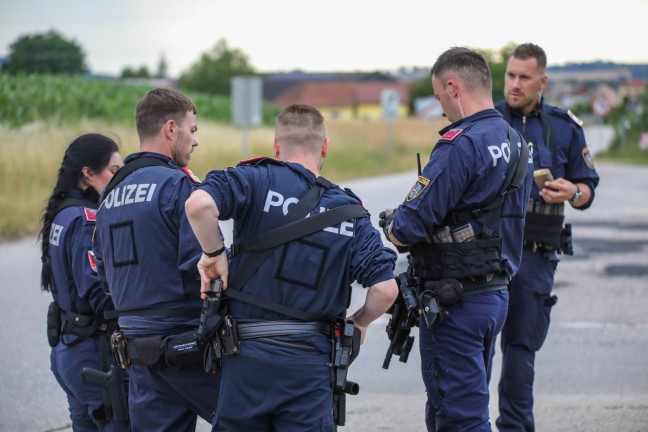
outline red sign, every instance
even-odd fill
[[[604,96],[598,96],[593,99],[592,105],[592,109],[594,113],[598,116],[603,117],[607,116],[611,110],[611,103]]]

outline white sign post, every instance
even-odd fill
[[[242,155],[245,159],[248,155],[248,136],[247,132],[249,126],[261,124],[262,88],[262,82],[260,77],[250,76],[237,76],[232,78],[231,83],[231,108],[232,120],[234,124],[242,128]]]
[[[393,120],[399,118],[400,95],[397,89],[383,89],[381,93],[381,103],[383,115],[383,118],[387,120],[388,137],[387,138],[387,148],[390,153],[393,147]]]

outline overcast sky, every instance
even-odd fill
[[[542,46],[547,53],[550,65],[598,60],[632,63],[648,63],[648,0],[541,0],[537,1],[511,0],[454,0],[445,2],[434,0],[322,0],[195,0],[186,2],[167,0],[0,0],[0,57],[8,54],[10,44],[23,34],[41,33],[54,29],[81,45],[86,55],[87,65],[93,73],[119,74],[124,67],[147,66],[150,72],[155,72],[161,55],[165,55],[171,77],[176,77],[215,45],[220,38],[226,39],[230,47],[243,51],[256,69],[262,72],[295,70],[318,71],[393,70],[400,67],[423,66],[429,68],[443,51],[452,46],[466,46],[498,50],[509,42],[533,42]]]

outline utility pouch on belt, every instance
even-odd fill
[[[61,312],[59,307],[56,302],[51,302],[48,309],[47,316],[47,336],[50,347],[53,347],[57,345],[60,339],[61,331]]]
[[[162,348],[162,342],[163,336],[159,335],[153,335],[155,336],[141,337],[129,340],[126,346],[126,352],[129,360],[134,364],[149,366],[161,366]]]
[[[180,369],[194,367],[198,367],[203,365],[204,352],[206,348],[206,342],[194,331],[190,331],[169,336],[164,339],[162,348],[166,364],[171,368]]]
[[[219,336],[221,340],[223,355],[237,355],[240,351],[240,340],[238,334],[237,326],[235,320],[230,315],[225,316],[219,332]]]
[[[539,249],[542,251],[561,251],[563,242],[564,204],[554,204],[546,203],[542,201],[530,200],[528,204],[527,212],[525,218],[524,244],[526,248],[530,248],[535,251]]]
[[[129,368],[131,364],[150,366],[161,366],[162,350],[162,342],[163,336],[159,335],[135,338],[128,341],[126,337],[121,331],[115,331],[111,338],[111,345],[116,362],[123,369]]]
[[[424,290],[430,290],[434,292],[438,301],[441,306],[450,306],[459,302],[464,297],[464,288],[459,280],[447,278],[436,281],[424,281]]]
[[[486,239],[481,239],[459,243],[420,243],[410,247],[410,262],[416,275],[422,279],[439,280],[446,278],[452,278],[459,279],[469,277],[477,277],[502,270],[501,257],[501,237]]]

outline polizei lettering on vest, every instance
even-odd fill
[[[499,146],[495,145],[487,147],[490,153],[493,158],[493,166],[497,166],[498,159],[503,157],[508,164],[510,157],[510,147],[509,143],[504,142]]]
[[[292,197],[286,198],[280,193],[269,190],[266,199],[263,210],[265,213],[269,213],[272,207],[280,207],[284,215],[288,214],[289,206],[298,202],[299,202],[299,199]],[[324,231],[351,237],[354,235],[353,229],[354,225],[353,222],[345,221],[340,224],[339,227],[330,227],[324,228]],[[320,207],[320,213],[327,211],[325,207]]]
[[[117,187],[108,194],[102,205],[107,208],[118,207],[131,204],[143,202],[149,202],[152,200],[157,184],[153,183],[154,184],[143,183],[145,184],[133,184]]]

